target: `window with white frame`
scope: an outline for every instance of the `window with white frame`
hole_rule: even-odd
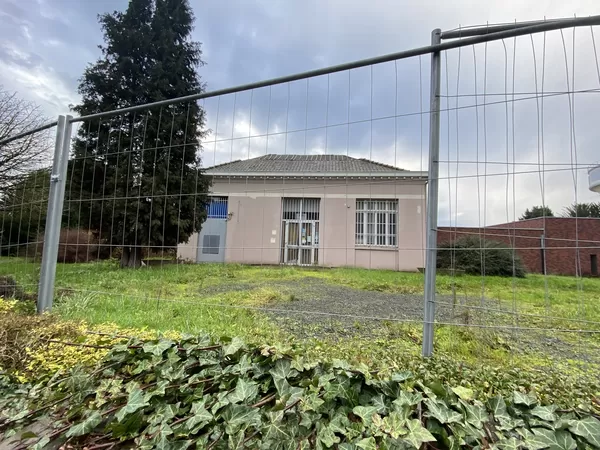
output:
[[[374,200],[358,199],[356,205],[356,226],[355,241],[356,245],[382,246],[393,247],[397,246],[397,220],[398,204],[397,200]]]

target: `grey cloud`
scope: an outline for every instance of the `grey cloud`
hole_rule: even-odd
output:
[[[400,5],[396,1],[374,0],[367,2],[340,0],[295,2],[263,0],[207,1],[190,0],[196,16],[195,39],[202,41],[206,66],[199,71],[211,90],[428,44],[430,30],[437,26],[447,29],[463,24],[533,19],[571,14],[558,4],[543,12],[535,0],[499,2],[424,2]],[[233,95],[204,101],[211,133],[203,144],[205,165],[268,153],[337,153],[369,158],[415,170],[427,168],[428,134],[429,57],[421,57],[348,72]],[[544,97],[544,159],[549,166],[542,187],[537,173],[523,173],[512,177],[505,174],[513,170],[513,165],[465,163],[476,159],[500,162],[512,162],[513,134],[517,172],[529,171],[527,163],[537,163],[542,144],[538,141],[539,98],[474,108],[475,97],[452,97],[456,94],[501,93],[513,90],[513,41],[506,41],[506,55],[502,43],[491,44],[461,51],[461,71],[458,77],[457,51],[448,52],[448,91],[444,73],[442,108],[451,110],[442,112],[442,160],[461,160],[457,181],[455,164],[441,163],[440,221],[476,224],[483,220],[499,222],[533,204],[541,204],[541,187],[545,192],[545,201],[557,210],[574,198],[575,190],[569,165],[573,151],[568,96]],[[76,83],[86,64],[100,56],[96,46],[102,40],[96,14],[126,7],[127,1],[77,2],[70,0],[6,0],[0,7],[6,25],[0,36],[24,56],[21,62],[17,56],[0,53],[0,60],[25,69],[33,67],[41,74],[50,74],[75,95]],[[544,90],[566,90],[565,67],[561,35],[547,34],[546,56],[542,54],[543,36],[534,36],[536,72],[529,37],[518,39],[514,77],[514,91],[531,92],[541,89],[542,58],[545,62]],[[579,164],[588,163],[596,157],[595,144],[600,138],[595,121],[599,113],[595,94],[575,95],[575,135]],[[598,88],[598,77],[593,66],[585,63],[592,53],[590,36],[579,34],[575,65],[576,88]],[[580,15],[593,12],[595,1],[579,0],[568,5]],[[586,189],[584,171],[578,167],[577,194],[580,199],[592,198]],[[571,36],[565,33],[565,46],[570,62]],[[506,97],[487,96],[485,102],[504,101]],[[64,100],[64,94],[50,100],[56,105]],[[476,178],[476,172],[501,175]],[[17,89],[20,81],[8,80]],[[477,96],[479,106],[485,100]],[[56,45],[43,45],[51,40]]]

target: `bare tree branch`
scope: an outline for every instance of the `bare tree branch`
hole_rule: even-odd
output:
[[[50,154],[49,142],[45,134],[37,133],[25,137],[5,145],[0,146],[0,192],[13,184],[24,175],[40,167],[44,161]],[[19,98],[16,93],[5,91],[0,85],[0,139],[6,138],[25,131],[38,127],[47,121],[38,105]]]

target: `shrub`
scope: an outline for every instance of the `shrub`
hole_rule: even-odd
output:
[[[59,241],[59,246],[57,260],[62,263],[77,263],[94,261],[98,259],[108,259],[110,256],[110,247],[102,245],[95,236],[91,232],[81,229],[71,229],[65,228],[60,230]],[[37,258],[42,256],[44,245],[44,236],[40,235],[36,243],[31,244],[28,254]]]
[[[485,240],[475,236],[467,236],[440,245],[437,256],[437,267],[443,269],[460,270],[468,274],[509,277],[514,275],[521,278],[525,276],[525,270],[520,258],[514,254],[514,250],[500,242]]]

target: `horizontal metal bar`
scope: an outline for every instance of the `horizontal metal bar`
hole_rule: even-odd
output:
[[[309,71],[228,88],[139,105],[106,112],[97,113],[72,119],[72,122],[77,122],[139,111],[145,109],[165,106],[180,102],[193,101],[255,89],[349,70],[382,63],[418,56],[491,41],[564,28],[595,25],[600,25],[600,15],[587,17],[543,22],[521,27],[514,27],[510,29],[459,40],[450,41],[435,45],[426,46],[357,61]]]
[[[547,23],[566,21],[572,21],[576,18],[568,18],[566,19],[557,19],[533,21],[520,22],[492,25],[462,28],[445,31],[442,32],[441,37],[442,40],[447,39],[452,39],[470,37],[493,33],[527,27]]]
[[[33,129],[25,131],[15,135],[11,136],[0,141],[0,146],[5,145],[9,143],[27,136],[53,127],[58,124],[57,120],[52,122],[48,123]]]

